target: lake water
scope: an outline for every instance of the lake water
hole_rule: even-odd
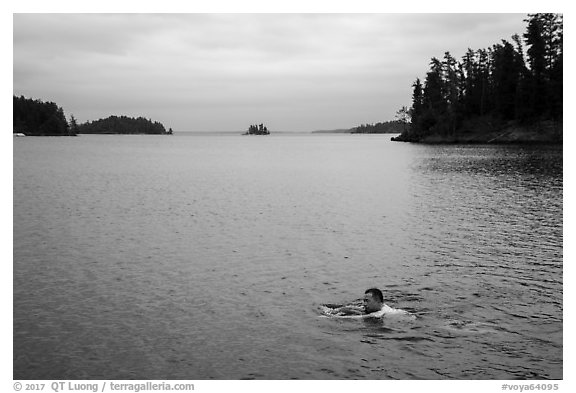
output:
[[[170,136],[82,136],[74,138],[14,138],[14,277],[14,379],[563,379],[563,247],[563,184],[562,147],[475,146],[426,146],[392,142],[389,135],[278,134],[264,137],[233,135],[181,135]],[[362,297],[366,287],[381,287],[388,305],[410,311],[416,319],[351,320],[324,317],[320,308],[325,303],[350,303]]]

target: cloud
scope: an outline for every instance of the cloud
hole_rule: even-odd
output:
[[[243,129],[249,117],[251,122],[266,117],[280,129],[303,129],[351,127],[360,123],[389,120],[400,106],[410,104],[411,84],[416,77],[424,77],[431,56],[441,57],[448,50],[458,59],[468,47],[477,48],[489,46],[513,34],[523,32],[523,15],[498,14],[141,14],[14,14],[14,93],[57,102],[82,122],[114,114],[141,115],[154,118],[175,129],[201,130],[206,128]]]

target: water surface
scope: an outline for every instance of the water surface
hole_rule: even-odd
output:
[[[391,142],[387,135],[321,135],[285,134],[262,137],[234,135],[116,136],[82,136],[75,138],[14,138],[14,379],[435,379],[562,379],[562,147],[424,146]],[[405,309],[418,316],[415,320],[342,320],[322,317],[321,304],[354,302],[371,286],[381,287],[390,306]]]

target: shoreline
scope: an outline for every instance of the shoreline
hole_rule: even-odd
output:
[[[484,126],[483,128],[474,127],[470,129],[463,129],[451,135],[446,135],[434,134],[423,136],[414,136],[409,133],[404,134],[391,138],[392,141],[428,144],[502,144],[553,145],[563,145],[563,122],[543,121],[528,125],[521,125],[513,123],[509,123],[501,127],[489,127],[488,132]]]

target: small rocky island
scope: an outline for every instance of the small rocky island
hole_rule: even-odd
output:
[[[270,133],[267,128],[267,127],[262,124],[258,125],[250,125],[250,126],[247,132],[242,135],[269,135]]]

